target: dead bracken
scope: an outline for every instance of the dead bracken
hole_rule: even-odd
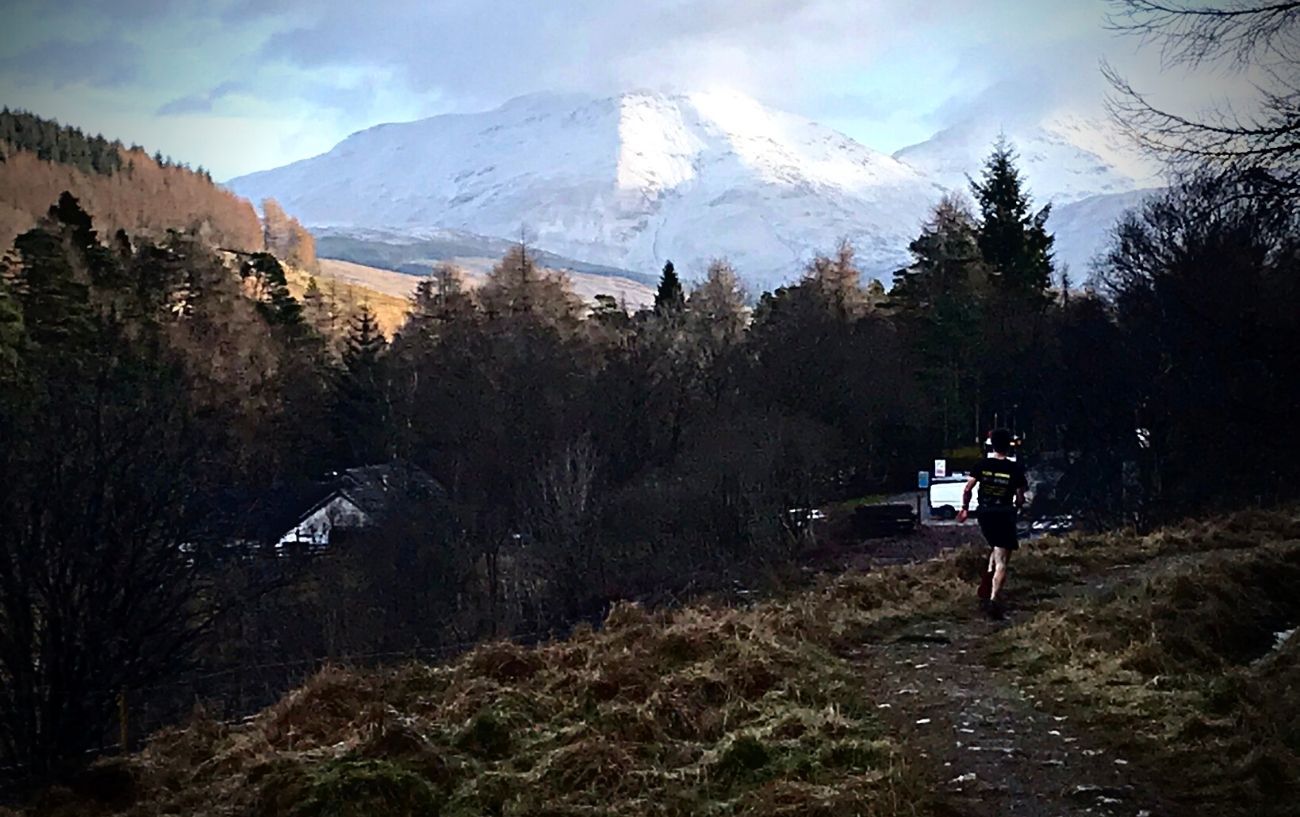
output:
[[[742,609],[706,604],[669,613],[624,604],[614,608],[599,631],[581,630],[568,640],[530,649],[509,643],[487,643],[448,666],[410,665],[373,672],[330,667],[244,725],[216,724],[200,712],[184,727],[161,732],[137,755],[113,762],[124,774],[129,795],[109,802],[64,790],[48,791],[33,812],[58,816],[94,812],[139,816],[168,814],[333,817],[442,814],[787,815],[912,814],[927,811],[925,788],[896,743],[884,733],[861,686],[861,669],[836,653],[888,616],[906,616],[957,589],[959,566],[951,559],[914,569],[930,578],[899,593],[901,571],[831,578],[791,598]]]

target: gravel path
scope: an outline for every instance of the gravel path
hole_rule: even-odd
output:
[[[1051,714],[1053,701],[1043,701],[1019,684],[1016,674],[985,664],[985,638],[1019,616],[1029,616],[1033,610],[1011,610],[1008,622],[992,622],[976,614],[973,585],[970,616],[911,624],[877,642],[860,645],[849,657],[863,665],[880,718],[898,734],[904,744],[919,752],[947,814],[974,817],[1151,817],[1174,816],[1151,789],[1130,778],[1133,770],[1126,758],[1114,756],[1097,737],[1075,727],[1067,718]],[[1080,593],[1094,594],[1159,568],[1155,562],[1088,576],[1086,582],[1049,590],[1025,588],[1012,596],[1037,609]],[[931,538],[927,544],[957,545],[948,535]],[[890,563],[898,557],[890,552],[881,562]],[[924,545],[913,554],[923,559]]]

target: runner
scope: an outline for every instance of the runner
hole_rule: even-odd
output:
[[[964,523],[969,516],[969,508],[975,485],[980,486],[977,516],[981,530],[991,550],[985,581],[988,583],[988,598],[984,599],[984,586],[981,587],[980,604],[993,619],[1000,619],[1004,615],[1000,597],[1005,582],[1010,553],[1018,548],[1016,523],[1017,513],[1024,505],[1027,482],[1024,466],[1008,458],[1011,450],[1012,436],[1007,429],[996,429],[989,435],[993,454],[984,458],[971,474],[963,493],[962,508],[957,517],[958,523]]]

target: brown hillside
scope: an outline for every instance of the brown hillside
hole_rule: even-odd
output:
[[[406,279],[410,283],[404,293],[393,286],[380,286],[359,278],[350,270],[339,269],[342,263],[322,259],[319,263],[320,271],[315,277],[318,285],[328,300],[337,303],[340,316],[349,315],[364,303],[374,312],[383,333],[391,339],[404,322],[409,308],[409,297],[419,279],[397,273],[387,273],[395,278]],[[307,271],[289,265],[286,274],[291,294],[301,300],[311,276]],[[337,331],[342,332],[346,326],[346,319],[342,318]],[[345,265],[366,270],[371,269],[355,265]],[[376,274],[386,272],[381,270],[373,270]]]
[[[410,297],[420,279],[416,276],[334,259],[319,259],[321,275],[331,277],[370,290],[406,299]],[[634,310],[653,305],[655,289],[630,279],[582,273],[564,272],[575,294],[588,304],[592,304],[597,295],[607,293]],[[472,259],[458,259],[452,262],[464,273],[463,283],[470,291],[482,285],[488,269],[501,259],[476,258]]]
[[[41,160],[32,152],[9,150],[0,164],[0,246],[9,246],[17,235],[31,228],[65,190],[71,192],[95,220],[98,231],[106,237],[122,228],[132,235],[160,236],[170,229],[193,230],[208,244],[248,251],[262,250],[264,236],[256,213],[248,201],[238,197],[199,174],[182,167],[162,166],[141,150],[122,150],[122,170],[111,175],[89,174],[70,165]]]

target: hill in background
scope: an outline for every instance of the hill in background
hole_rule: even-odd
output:
[[[249,202],[213,182],[208,173],[171,162],[160,155],[151,156],[141,147],[127,147],[36,116],[5,110],[0,116],[0,246],[9,247],[17,235],[33,227],[65,190],[73,194],[94,218],[99,231],[107,237],[122,229],[132,236],[160,238],[169,230],[192,231],[210,245],[251,252],[263,249],[263,229],[256,212]]]

